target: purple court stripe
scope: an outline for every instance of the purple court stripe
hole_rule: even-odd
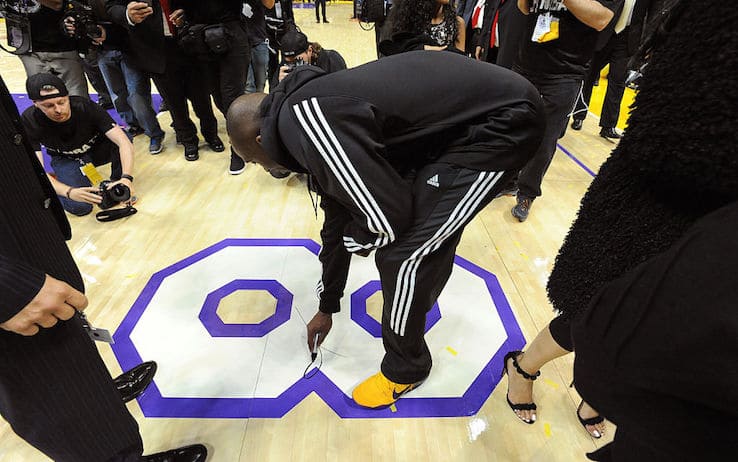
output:
[[[466,416],[476,414],[501,379],[502,359],[507,351],[521,349],[525,340],[496,277],[492,274],[457,255],[454,263],[484,280],[490,293],[507,335],[507,339],[482,370],[463,396],[451,398],[420,398],[406,397],[396,403],[396,413],[389,409],[370,410],[359,407],[319,370],[311,379],[300,379],[276,398],[175,398],[163,397],[154,382],[138,400],[146,417],[214,418],[281,418],[313,391],[339,416],[345,418],[393,418]],[[226,239],[154,274],[115,333],[113,351],[124,371],[131,368],[143,361],[130,338],[130,333],[165,277],[191,264],[228,246],[302,246],[317,255],[320,246],[310,239]]]
[[[593,177],[596,177],[596,174],[590,169],[581,161],[575,156],[561,145],[562,144],[557,143],[557,147],[576,163],[578,165],[589,174]]]

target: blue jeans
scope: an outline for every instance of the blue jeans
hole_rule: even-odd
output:
[[[51,165],[58,180],[63,183],[72,187],[90,187],[92,185],[88,177],[83,174],[80,168],[87,163],[92,163],[97,166],[111,161],[111,180],[117,181],[121,178],[122,172],[122,167],[118,150],[116,145],[111,142],[104,142],[95,147],[95,152],[91,152],[78,158],[74,158],[63,156],[51,156]],[[71,214],[78,216],[83,216],[91,213],[94,205],[84,202],[80,202],[74,201],[62,195],[58,195],[64,209]]]
[[[269,61],[269,48],[267,42],[262,42],[262,43],[251,48],[251,64],[248,73],[246,93],[263,92],[267,78],[267,72]]]
[[[138,124],[150,138],[162,138],[164,133],[160,126],[152,105],[150,80],[147,74],[132,66],[124,53],[118,50],[102,50],[98,59],[99,66],[116,109],[129,126]],[[125,105],[118,102],[120,97],[129,103]],[[121,93],[123,87],[127,92],[127,100]]]

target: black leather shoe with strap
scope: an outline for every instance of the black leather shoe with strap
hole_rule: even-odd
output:
[[[207,458],[207,451],[206,447],[200,444],[195,444],[193,445],[187,446],[158,453],[155,454],[142,456],[142,462],[205,462]]]
[[[503,369],[502,374],[508,373],[507,366],[509,360],[512,359],[513,366],[518,374],[522,376],[527,380],[534,381],[540,376],[540,371],[535,372],[534,374],[530,374],[522,369],[518,363],[517,358],[523,351],[510,351],[505,356],[503,362]],[[534,402],[526,403],[519,403],[515,404],[510,401],[509,396],[509,385],[508,388],[508,392],[506,395],[506,400],[510,408],[514,411],[534,411],[538,408]],[[519,416],[522,421],[528,424],[536,423],[534,419],[526,420]]]

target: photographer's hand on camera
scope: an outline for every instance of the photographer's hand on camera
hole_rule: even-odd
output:
[[[63,23],[65,33],[70,37],[76,37],[76,29],[75,20],[73,16],[68,16],[64,18]],[[97,25],[99,32],[96,37],[90,37],[94,45],[102,45],[106,38],[106,29],[101,25]]]
[[[285,65],[280,66],[278,80],[281,82],[293,69],[293,67],[285,64]]]
[[[98,188],[94,187],[68,187],[65,194],[67,198],[77,202],[82,202],[96,205],[100,203],[102,199],[98,192]]]
[[[150,5],[150,3],[144,2],[132,2],[128,3],[126,12],[129,20],[134,24],[139,24],[145,20],[149,16],[153,13],[153,9]]]
[[[112,188],[116,185],[118,184],[122,184],[126,186],[130,191],[130,196],[133,197],[135,196],[135,191],[133,186],[133,182],[127,178],[123,178],[119,180],[118,181],[112,182],[107,185],[107,189],[111,189]]]

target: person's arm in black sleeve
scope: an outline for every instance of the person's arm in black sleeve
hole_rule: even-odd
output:
[[[320,205],[324,212],[324,222],[321,231],[322,246],[319,255],[322,268],[321,280],[317,289],[317,293],[319,300],[319,311],[326,313],[335,313],[340,311],[340,303],[347,280],[350,265],[351,255],[343,245],[343,230],[351,220],[351,216],[340,204],[329,197],[322,196]]]
[[[329,73],[347,69],[347,66],[343,58],[337,51],[333,51],[328,57],[329,69],[325,70]]]
[[[13,317],[25,307],[36,295],[41,289],[45,280],[45,275],[43,271],[36,270],[28,266],[0,255],[0,291],[3,295],[3,300],[0,306],[0,324]]]
[[[377,114],[369,103],[339,96],[322,98],[309,98],[292,105],[294,120],[303,133],[303,151],[294,153],[295,157],[313,173],[324,192],[348,210],[352,218],[344,230],[343,241],[348,251],[364,256],[395,241],[400,234],[410,226],[412,214],[412,189],[382,156],[384,149],[381,121],[376,120]]]

